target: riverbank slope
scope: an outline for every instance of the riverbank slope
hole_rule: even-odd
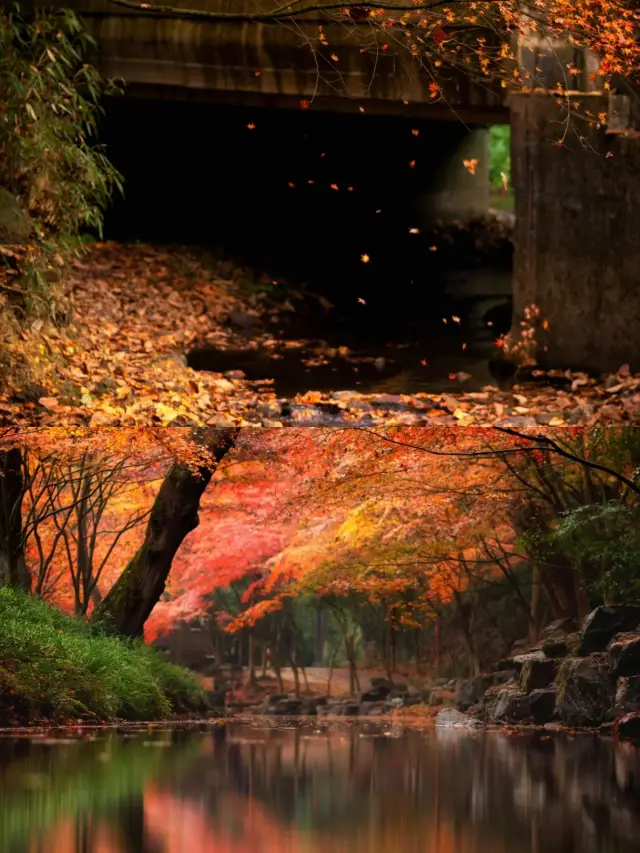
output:
[[[201,712],[206,710],[205,695],[199,678],[193,673],[165,661],[159,653],[140,642],[129,642],[107,635],[99,628],[83,620],[65,615],[43,602],[7,588],[0,590],[0,727],[27,724],[41,725],[74,722],[86,723],[164,719],[174,713]]]

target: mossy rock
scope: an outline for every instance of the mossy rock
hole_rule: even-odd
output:
[[[24,243],[28,241],[31,233],[31,222],[15,197],[4,188],[0,188],[0,244],[8,245]]]

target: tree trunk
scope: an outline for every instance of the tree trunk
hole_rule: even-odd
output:
[[[0,453],[0,584],[20,588],[27,592],[31,591],[31,579],[25,562],[24,541],[22,522],[22,505],[25,487],[24,478],[24,460],[22,452],[18,447]]]
[[[256,678],[256,648],[255,639],[253,631],[250,631],[248,637],[248,659],[247,674],[245,680],[245,687],[255,687],[257,683]]]
[[[187,534],[196,528],[199,522],[198,512],[201,497],[219,463],[234,445],[238,430],[222,428],[208,431],[201,441],[211,453],[214,461],[211,467],[203,467],[195,471],[179,461],[173,464],[160,489],[152,508],[143,544],[95,612],[94,619],[102,620],[118,633],[131,637],[142,636],[145,622],[164,591],[174,556]]]

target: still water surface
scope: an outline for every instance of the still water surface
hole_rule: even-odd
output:
[[[270,726],[259,722],[187,731],[172,729],[132,732],[98,731],[80,736],[0,738],[0,850],[4,853],[393,853],[629,853],[640,850],[640,750],[591,737],[510,736],[502,733],[471,733],[448,730],[411,731],[396,727],[355,724]]]

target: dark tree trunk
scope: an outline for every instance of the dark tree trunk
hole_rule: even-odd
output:
[[[20,588],[28,592],[31,585],[31,580],[25,561],[22,510],[25,486],[24,477],[24,460],[22,452],[18,447],[0,453],[0,585],[6,585]]]
[[[174,556],[187,534],[197,527],[200,500],[218,464],[234,445],[238,429],[225,429],[207,430],[203,443],[212,454],[214,462],[210,467],[194,470],[179,462],[174,463],[166,477],[155,500],[148,523],[143,544],[95,612],[94,618],[102,620],[114,630],[125,636],[134,637],[142,636],[145,622],[164,591]]]

